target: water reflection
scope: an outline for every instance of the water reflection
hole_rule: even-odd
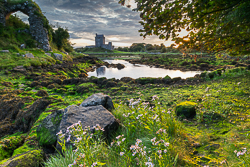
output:
[[[136,78],[145,77],[154,77],[152,78],[164,77],[167,75],[171,77],[172,78],[176,77],[180,77],[184,79],[189,77],[193,77],[197,74],[201,74],[201,71],[189,71],[183,72],[179,70],[171,70],[159,68],[151,67],[144,65],[136,64],[134,65],[124,60],[102,60],[109,63],[118,64],[118,63],[126,65],[124,69],[119,70],[116,68],[106,68],[105,66],[98,68],[93,72],[88,72],[89,77],[93,76],[97,77],[101,77],[112,78],[120,79],[123,77],[130,77],[136,79]]]
[[[96,72],[97,76],[104,76],[106,71],[106,67],[100,67],[96,69]]]

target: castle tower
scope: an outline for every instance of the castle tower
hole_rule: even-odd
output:
[[[101,46],[105,45],[105,39],[104,35],[98,35],[96,32],[95,43],[95,47],[103,47]]]

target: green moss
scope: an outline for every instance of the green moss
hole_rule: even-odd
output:
[[[0,141],[0,160],[1,160],[11,157],[15,149],[19,147],[19,146],[23,144],[25,136],[27,135],[24,134],[16,134],[6,137]]]
[[[83,83],[78,86],[89,87],[95,87],[97,85],[93,83]]]
[[[29,145],[26,143],[25,144],[18,148],[14,150],[12,157],[17,155],[22,154],[28,151],[30,151],[36,149],[36,147]]]
[[[46,127],[43,126],[42,125],[37,133],[39,144],[39,145],[44,146],[50,146],[56,143],[57,137],[55,135],[51,134],[51,130],[50,132]],[[51,120],[54,126],[57,127],[60,123],[63,115],[60,113],[58,113],[54,118],[53,116]]]
[[[198,104],[190,101],[184,101],[186,102],[182,102],[176,105],[176,115],[178,116],[182,116],[182,115],[186,117],[187,118],[193,118],[196,114],[196,113],[195,109],[197,105]]]
[[[9,164],[15,164],[15,167],[20,167],[33,166],[37,166],[41,163],[43,162],[43,154],[44,154],[42,150],[38,149],[40,150],[33,150],[20,155],[6,160],[1,162],[0,163],[0,164],[4,164],[2,165],[8,167],[12,166]]]

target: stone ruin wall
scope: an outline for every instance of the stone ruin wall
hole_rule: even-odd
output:
[[[49,42],[49,39],[47,30],[44,26],[43,22],[43,18],[34,13],[37,13],[41,10],[34,5],[32,4],[35,2],[25,1],[24,3],[14,4],[10,4],[5,0],[0,0],[0,24],[1,22],[4,26],[5,25],[6,21],[12,13],[14,13],[18,11],[20,11],[25,14],[29,17],[30,31],[31,34],[39,44],[39,47],[44,50],[46,51],[50,51],[51,49]]]

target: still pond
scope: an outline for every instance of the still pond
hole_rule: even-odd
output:
[[[102,60],[109,63],[118,64],[118,63],[126,65],[125,66],[125,68],[119,70],[116,68],[108,68],[104,66],[98,68],[94,71],[88,73],[89,77],[94,76],[99,78],[101,77],[105,77],[108,79],[113,78],[120,79],[123,77],[130,77],[136,79],[136,78],[145,77],[151,77],[153,78],[164,77],[167,75],[171,77],[171,78],[180,77],[183,79],[185,79],[189,77],[193,77],[197,74],[201,74],[201,71],[189,71],[183,72],[179,70],[171,70],[160,68],[151,67],[146,65],[136,64],[135,65],[128,62],[124,60]]]

